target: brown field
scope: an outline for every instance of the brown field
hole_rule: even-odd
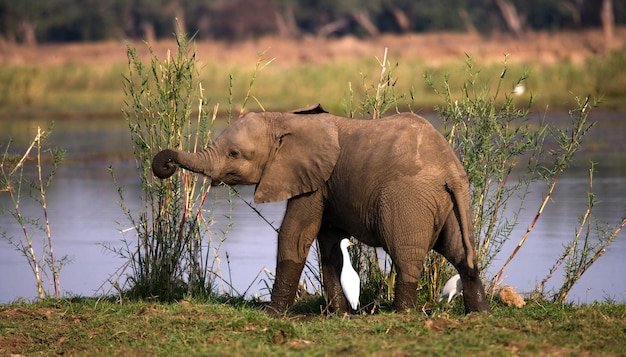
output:
[[[204,40],[196,42],[197,53],[200,59],[211,58],[228,63],[250,63],[250,59],[256,57],[258,52],[267,50],[267,56],[275,58],[278,63],[290,64],[297,63],[320,63],[339,60],[352,60],[371,56],[378,53],[382,54],[386,47],[395,58],[400,57],[420,58],[430,65],[436,65],[461,57],[466,53],[479,61],[501,61],[505,54],[510,54],[510,60],[516,62],[538,62],[544,64],[552,64],[558,61],[567,61],[577,64],[590,57],[604,54],[605,48],[602,32],[598,29],[578,32],[530,33],[519,39],[503,34],[485,36],[457,33],[441,33],[394,35],[385,35],[370,39],[358,39],[351,37],[327,40],[310,37],[291,39],[271,37],[232,43]],[[35,47],[7,46],[0,47],[0,65],[7,66],[52,66],[76,63],[97,65],[111,63],[126,62],[125,40],[96,43],[48,44]],[[176,46],[173,39],[150,44],[155,53],[160,56]],[[626,27],[616,29],[612,48],[624,48],[626,37]],[[147,47],[134,42],[135,47],[142,50],[141,56],[148,55]]]

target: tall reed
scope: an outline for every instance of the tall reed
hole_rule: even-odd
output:
[[[593,209],[597,202],[593,189],[593,177],[595,169],[595,163],[591,162],[588,170],[589,174],[588,203],[586,209],[580,217],[578,226],[572,238],[564,244],[562,254],[549,271],[541,282],[536,285],[532,295],[537,298],[545,298],[548,293],[545,289],[546,284],[561,267],[563,271],[563,281],[557,291],[552,293],[552,301],[560,303],[564,303],[573,287],[587,270],[605,253],[607,248],[613,243],[621,231],[626,225],[626,213],[622,214],[621,222],[612,226],[608,223],[600,221],[593,213]],[[579,106],[579,110],[572,112],[582,116],[586,115],[587,98]]]
[[[60,278],[61,268],[71,260],[67,255],[59,257],[54,253],[52,233],[48,215],[46,193],[58,168],[64,157],[65,151],[59,148],[44,149],[44,144],[52,128],[44,132],[39,126],[32,142],[22,155],[10,154],[10,141],[3,150],[0,165],[0,194],[7,194],[11,206],[7,208],[0,205],[0,214],[8,213],[21,228],[23,238],[8,236],[6,232],[0,231],[0,236],[19,251],[26,258],[34,276],[37,290],[37,295],[40,300],[50,296],[56,298],[60,298],[62,294]],[[41,208],[41,216],[25,216],[21,209],[28,198]],[[30,156],[33,150],[36,157],[33,167],[36,171],[35,181],[25,171],[32,162]],[[43,279],[48,278],[51,288],[47,289]],[[42,236],[38,241],[36,232],[40,232]],[[45,165],[44,160],[51,163],[49,168]],[[50,156],[45,160],[43,156]],[[48,171],[44,172],[44,165]]]
[[[209,109],[202,85],[197,79],[198,73],[196,57],[188,38],[182,35],[177,38],[177,48],[174,54],[168,52],[165,59],[159,59],[151,50],[151,61],[149,66],[145,66],[138,57],[135,48],[127,46],[128,74],[123,77],[126,107],[122,110],[129,126],[139,178],[143,189],[140,206],[136,208],[128,203],[123,188],[118,185],[120,204],[132,227],[123,231],[124,248],[110,248],[129,260],[132,271],[129,278],[130,286],[121,285],[121,289],[128,288],[127,295],[169,301],[188,295],[199,296],[211,296],[216,277],[221,277],[217,268],[217,253],[224,237],[216,237],[210,229],[213,217],[202,207],[209,197],[210,183],[203,177],[181,169],[171,179],[159,180],[152,175],[151,158],[162,148],[176,148],[189,151],[198,151],[209,144],[211,132],[216,119],[217,107]]]

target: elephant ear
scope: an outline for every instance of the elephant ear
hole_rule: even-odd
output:
[[[328,113],[319,103],[314,105],[303,108],[297,109],[290,111],[290,113],[297,114],[317,114]]]
[[[339,150],[338,131],[336,125],[324,115],[302,115],[290,113],[285,113],[275,118],[273,127],[276,132],[272,133],[277,138],[275,152],[268,162],[257,186],[254,196],[255,203],[275,202],[285,200],[295,196],[320,189],[330,177],[339,156]]]

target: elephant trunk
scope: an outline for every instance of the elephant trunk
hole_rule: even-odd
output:
[[[166,149],[161,151],[155,155],[152,161],[152,170],[155,176],[161,179],[165,179],[168,178],[174,174],[177,168],[177,167],[174,163],[174,161],[177,156],[176,152],[170,149]]]
[[[161,179],[168,178],[174,174],[179,166],[190,171],[203,174],[210,177],[209,165],[211,161],[208,157],[208,149],[197,153],[191,153],[175,149],[165,149],[156,154],[152,162],[152,168],[154,175]]]

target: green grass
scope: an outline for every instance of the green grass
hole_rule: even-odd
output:
[[[0,117],[62,115],[82,116],[119,114],[119,108],[123,106],[122,74],[126,72],[126,63],[112,63],[95,65],[78,64],[41,68],[31,65],[0,68]],[[322,64],[283,64],[275,61],[265,68],[256,80],[256,96],[267,110],[287,110],[319,102],[332,112],[342,115],[344,97],[348,91],[350,82],[357,98],[363,93],[363,75],[369,83],[375,82],[381,68],[376,59],[381,53],[372,53],[370,57],[351,62],[335,61]],[[621,52],[605,57],[596,57],[579,66],[563,60],[548,66],[530,63],[517,63],[513,57],[509,64],[507,78],[519,78],[527,69],[531,74],[526,83],[527,92],[515,99],[521,103],[527,102],[530,93],[535,94],[537,108],[548,106],[552,109],[569,109],[572,105],[572,93],[583,93],[602,99],[604,109],[626,110],[626,56]],[[392,65],[399,62],[395,75],[398,80],[396,87],[397,93],[414,93],[415,108],[429,111],[437,104],[441,104],[441,100],[429,87],[424,79],[426,73],[437,79],[447,73],[451,79],[458,79],[459,83],[451,83],[452,89],[460,91],[465,74],[465,57],[436,66],[428,65],[419,58],[404,56],[395,53],[388,56]],[[229,75],[233,76],[233,96],[236,103],[244,97],[254,70],[255,58],[250,58],[249,65],[226,64],[204,57],[199,79],[205,84],[205,96],[213,103],[220,103],[220,108],[227,108],[228,90],[230,83]],[[484,78],[498,78],[502,68],[501,63],[476,63]],[[259,110],[258,105],[250,105],[249,110]]]
[[[559,355],[621,355],[626,351],[623,343],[626,337],[626,306],[608,303],[578,306],[532,302],[522,309],[496,306],[492,315],[476,314],[461,316],[455,308],[451,311],[439,310],[429,316],[420,311],[401,313],[383,312],[373,315],[345,316],[313,314],[288,316],[280,319],[269,318],[259,307],[249,307],[238,304],[185,301],[169,304],[98,301],[90,299],[48,301],[34,304],[16,304],[0,306],[0,355],[18,354],[23,355],[271,355],[532,355],[540,354]]]

